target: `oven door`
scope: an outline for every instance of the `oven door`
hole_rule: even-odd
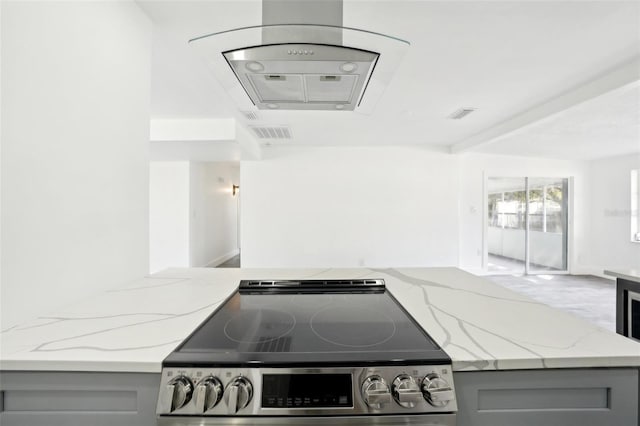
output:
[[[452,413],[442,414],[409,415],[371,416],[339,416],[317,417],[299,417],[295,416],[273,417],[181,417],[172,416],[159,417],[157,424],[161,426],[191,426],[210,425],[223,426],[254,425],[258,426],[277,425],[327,426],[348,426],[352,425],[361,426],[371,425],[386,426],[402,425],[419,426],[456,426],[456,414]]]

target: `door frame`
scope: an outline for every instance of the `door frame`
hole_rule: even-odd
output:
[[[525,227],[525,260],[524,275],[565,275],[570,274],[573,266],[572,255],[574,247],[573,242],[573,230],[574,222],[573,218],[574,204],[574,180],[573,176],[546,175],[547,176],[531,175],[523,176],[520,174],[497,172],[489,172],[485,170],[483,173],[483,182],[482,195],[483,199],[482,210],[482,218],[483,222],[482,229],[482,268],[484,273],[488,273],[488,206],[488,182],[490,178],[519,178],[524,179],[525,183],[526,204]],[[530,264],[529,219],[529,179],[538,179],[540,178],[567,179],[567,199],[565,204],[567,212],[566,225],[566,269],[562,271],[537,271],[531,272]],[[496,275],[507,275],[511,273],[491,272]]]

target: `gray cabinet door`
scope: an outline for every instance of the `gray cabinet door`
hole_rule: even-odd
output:
[[[5,426],[151,426],[156,425],[155,410],[160,378],[159,374],[67,372],[5,372],[0,372],[0,425]]]
[[[639,384],[638,369],[565,369],[559,370],[488,371],[478,372],[457,372],[454,377],[458,402],[458,426],[622,426],[638,426]]]

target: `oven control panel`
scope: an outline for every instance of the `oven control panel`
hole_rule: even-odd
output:
[[[160,416],[232,416],[335,415],[408,414],[449,413],[457,411],[455,389],[450,365],[400,366],[313,368],[195,368],[163,367],[156,414]]]

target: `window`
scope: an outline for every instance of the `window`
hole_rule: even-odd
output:
[[[639,211],[640,195],[640,169],[631,170],[631,204],[630,208],[631,226],[631,241],[636,242],[640,242],[640,215]]]

